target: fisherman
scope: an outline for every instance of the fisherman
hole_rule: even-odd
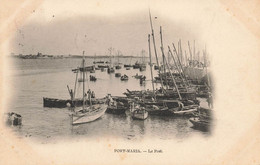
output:
[[[114,105],[114,100],[112,99],[111,94],[108,94],[108,105],[111,105],[109,106]]]
[[[74,97],[73,94],[74,96],[72,88],[69,93],[70,93],[71,99],[72,101]]]
[[[92,91],[91,96],[93,98],[95,98],[95,94],[94,91]]]
[[[210,108],[213,108],[213,99],[211,93],[209,91],[209,95],[207,100],[208,104],[209,109]]]

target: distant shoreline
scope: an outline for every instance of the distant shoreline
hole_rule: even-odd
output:
[[[83,56],[84,55],[39,55],[41,56],[35,55],[9,55],[8,57],[20,58],[25,59],[54,59],[71,58],[83,58]],[[110,56],[106,55],[99,55],[97,56],[93,55],[89,56],[88,55],[84,56],[86,58],[93,58],[100,59],[104,58],[106,59],[110,58]],[[119,58],[117,57],[122,58],[147,58],[149,57],[133,56],[111,56],[112,59],[113,58]]]

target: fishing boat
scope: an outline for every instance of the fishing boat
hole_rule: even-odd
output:
[[[193,124],[194,129],[195,128],[197,128],[205,130],[209,129],[210,125],[210,121],[208,120],[203,120],[198,117],[193,117],[188,120]]]
[[[193,116],[195,112],[197,112],[198,105],[197,107],[197,105],[194,105],[190,106],[185,106],[181,107],[181,105],[178,109],[176,108],[171,109],[171,110],[174,115],[185,116],[183,115],[188,116]]]
[[[210,129],[212,122],[213,116],[212,118],[213,114],[211,109],[201,108],[201,106],[198,110],[198,111],[195,115],[195,117],[192,117],[188,120],[193,124],[193,128],[207,131],[208,130]]]
[[[134,119],[143,120],[147,119],[148,115],[148,113],[145,109],[144,107],[140,107],[139,105],[134,103],[133,101],[132,104],[130,106],[130,113],[132,118]]]
[[[85,81],[83,81],[83,103],[82,107],[75,107],[72,109],[71,120],[71,124],[73,125],[77,124],[81,124],[90,122],[94,121],[104,115],[105,112],[107,108],[107,106],[104,102],[104,104],[98,104],[92,105],[91,98],[91,93],[90,88],[87,94],[85,92]],[[83,56],[82,65],[84,69],[85,64],[84,51],[83,52]],[[89,105],[86,105],[86,95],[88,96],[90,103]],[[87,71],[83,70],[81,72],[83,75],[83,80],[85,80],[85,76],[86,72]]]
[[[82,106],[83,104],[83,99],[75,99],[74,97],[73,101],[70,99],[63,99],[51,98],[43,97],[43,107],[56,108],[62,108],[78,106]],[[100,104],[105,103],[105,99],[103,98],[92,98],[91,101],[93,105],[96,104]],[[86,103],[89,104],[90,104],[89,100],[86,100]]]
[[[125,73],[122,77],[121,75],[121,81],[127,81],[128,79],[128,77]]]

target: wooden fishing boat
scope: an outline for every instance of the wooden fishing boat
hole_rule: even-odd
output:
[[[182,116],[186,115],[184,116],[193,116],[196,111],[197,113],[197,110],[198,106],[194,106],[196,105],[192,106],[184,106],[183,108],[179,109],[171,109],[171,110],[174,115],[178,115]]]
[[[197,128],[205,130],[209,129],[211,125],[211,122],[208,120],[203,120],[198,117],[193,117],[188,120],[193,124],[194,129],[195,128]]]
[[[173,114],[169,109],[169,108],[165,106],[151,105],[145,105],[145,108],[148,113],[149,113],[149,115],[164,116],[173,116]]]
[[[121,114],[125,114],[125,112],[127,109],[127,108],[122,102],[118,102],[114,101],[114,103],[109,103],[108,107],[107,108],[106,113],[115,114],[119,114],[117,115]]]
[[[130,107],[130,113],[132,118],[134,119],[143,120],[147,119],[148,115],[148,113],[145,109],[144,107],[139,107],[141,106],[137,105],[133,102]]]
[[[63,99],[49,98],[43,97],[43,105],[44,107],[55,108],[63,108],[77,106],[82,106],[83,104],[83,99],[73,99],[73,101],[70,99]],[[93,105],[98,104],[100,104],[105,103],[105,99],[103,98],[92,98],[92,100],[91,100]],[[88,104],[90,103],[89,100],[86,100],[87,105]]]
[[[94,121],[104,115],[105,112],[107,108],[107,106],[105,103],[92,105],[91,97],[92,93],[89,89],[87,94],[85,92],[85,81],[83,81],[83,103],[82,108],[80,107],[79,111],[77,106],[72,109],[71,120],[71,124],[73,125],[77,124],[81,124],[90,122]],[[83,56],[82,65],[84,69],[85,64],[84,51],[83,52]],[[89,105],[86,105],[86,95],[88,95],[88,96],[90,103]],[[86,72],[87,71],[83,70],[81,72],[83,76],[83,80],[85,80],[85,76]],[[72,99],[73,101],[73,96]],[[75,87],[76,89],[76,86]]]
[[[203,130],[208,130],[210,129],[213,118],[213,114],[211,109],[208,109],[200,107],[201,108],[199,108],[197,113],[195,113],[195,117],[190,118],[189,121],[193,124],[193,128]]]

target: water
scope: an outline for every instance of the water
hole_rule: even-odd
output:
[[[114,137],[131,140],[138,140],[146,137],[150,137],[162,139],[184,139],[193,135],[199,134],[205,137],[209,136],[210,132],[204,132],[191,128],[192,125],[186,117],[169,117],[149,116],[147,120],[143,121],[133,120],[128,114],[124,115],[119,115],[105,114],[102,118],[90,123],[74,126],[70,125],[69,110],[66,108],[47,108],[43,107],[43,97],[57,98],[66,99],[70,98],[67,88],[68,84],[72,89],[74,86],[76,74],[70,71],[81,64],[81,59],[18,59],[12,58],[13,64],[11,67],[13,73],[9,78],[11,87],[15,92],[10,104],[8,110],[22,115],[23,119],[23,124],[19,127],[13,127],[12,130],[21,138],[32,138],[42,142],[55,141],[58,139],[70,138],[97,137],[103,136]],[[127,70],[124,68],[115,71],[129,75],[129,81],[123,82],[113,74],[108,74],[99,70],[91,74],[97,77],[97,82],[88,82],[86,86],[95,91],[96,97],[104,97],[108,92],[115,96],[122,96],[126,89],[135,90],[148,89],[152,90],[150,71],[148,65],[146,71],[141,73],[138,69]],[[147,81],[145,85],[141,86],[138,80],[133,77],[136,73],[146,75]],[[120,59],[120,62],[124,62],[129,63],[130,59]],[[86,59],[88,64],[92,64],[94,59]],[[81,96],[81,86],[78,87],[77,93]],[[161,84],[155,84],[155,88],[159,88]],[[132,64],[136,61],[132,59]],[[204,99],[201,104],[205,104]],[[156,75],[156,70],[153,75]]]

